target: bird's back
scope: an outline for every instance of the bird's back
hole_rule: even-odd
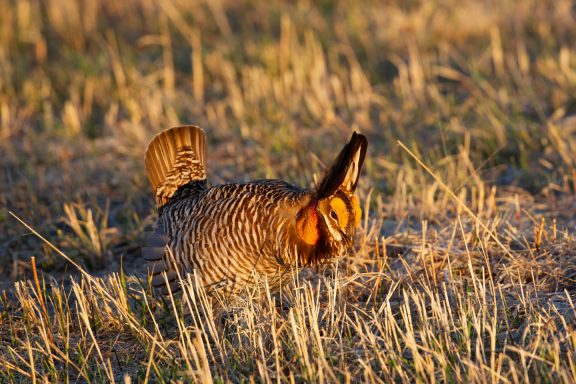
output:
[[[289,260],[293,241],[290,237],[294,224],[292,218],[306,201],[309,192],[277,180],[263,180],[244,184],[230,184],[212,187],[196,195],[183,198],[170,203],[163,209],[159,221],[162,230],[170,239],[168,244],[172,250],[176,265],[184,272],[196,271],[202,284],[210,290],[217,289],[222,292],[236,292],[267,279],[272,286],[277,285],[285,274],[289,272],[293,264]]]
[[[228,184],[207,188],[205,173],[205,144],[204,133],[200,128],[189,126],[175,128],[161,133],[154,138],[149,146],[146,162],[150,181],[153,186],[159,211],[159,216],[155,231],[144,250],[144,257],[150,262],[154,286],[165,287],[166,277],[172,289],[177,288],[178,272],[182,275],[195,272],[202,285],[210,290],[217,289],[222,292],[236,292],[265,279],[274,286],[290,269],[289,258],[291,254],[290,228],[294,226],[292,218],[308,199],[309,192],[278,180],[262,180],[240,184]]]

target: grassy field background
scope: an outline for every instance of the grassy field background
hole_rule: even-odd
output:
[[[576,8],[571,0],[480,1],[284,1],[222,0],[210,1],[0,0],[0,382],[168,382],[172,381],[339,382],[576,382]],[[155,220],[155,208],[142,163],[147,141],[159,130],[182,123],[201,125],[209,133],[209,179],[212,184],[272,177],[311,187],[354,129],[368,135],[370,146],[358,192],[366,213],[352,253],[324,266],[302,272],[283,297],[262,291],[246,296],[243,305],[215,310],[189,278],[182,295],[163,299],[148,288],[139,251],[144,233]]]

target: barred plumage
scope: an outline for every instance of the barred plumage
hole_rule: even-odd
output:
[[[153,285],[166,291],[164,271],[172,289],[177,289],[177,269],[186,273],[194,272],[209,292],[235,293],[266,280],[273,287],[278,287],[292,270],[337,256],[350,247],[353,234],[361,215],[358,199],[354,194],[367,147],[367,139],[355,132],[315,191],[303,189],[278,180],[260,180],[242,184],[228,184],[207,188],[205,167],[206,149],[204,130],[194,126],[182,126],[166,130],[155,136],[149,145],[146,156],[146,170],[154,191],[159,212],[156,229],[143,250],[144,258],[151,263],[150,271],[153,276]]]

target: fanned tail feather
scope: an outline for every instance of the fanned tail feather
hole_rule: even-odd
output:
[[[206,138],[204,130],[196,126],[186,125],[172,128],[162,131],[153,138],[148,146],[145,157],[145,164],[147,176],[153,189],[158,207],[165,205],[180,187],[194,181],[204,181],[206,177]]]
[[[206,174],[206,139],[204,131],[196,126],[187,125],[172,128],[162,131],[151,140],[146,151],[145,160],[146,173],[155,195],[156,203],[159,209],[166,205],[172,198],[176,199],[192,192],[205,188]],[[154,287],[159,289],[162,294],[166,294],[170,290],[174,292],[178,290],[178,274],[175,268],[170,251],[171,238],[166,234],[164,226],[159,222],[154,232],[147,237],[146,246],[142,248],[142,256],[148,263],[149,274],[152,278],[151,282]]]

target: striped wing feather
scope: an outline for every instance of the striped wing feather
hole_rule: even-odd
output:
[[[281,258],[287,256],[280,254],[280,250],[288,247],[288,237],[278,236],[280,229],[291,215],[285,213],[292,210],[295,215],[305,197],[310,195],[310,191],[305,191],[281,181],[271,180],[264,180],[245,184],[230,184],[214,187],[204,192],[195,199],[185,199],[169,204],[163,212],[161,220],[164,224],[170,240],[168,244],[181,271],[188,272],[197,271],[202,282],[209,290],[217,289],[223,292],[239,291],[246,286],[253,285],[257,279],[266,276],[271,280],[285,272],[284,268],[289,267]],[[158,280],[159,286],[164,281]],[[166,254],[162,260],[167,260]],[[166,268],[170,271],[174,268]]]

